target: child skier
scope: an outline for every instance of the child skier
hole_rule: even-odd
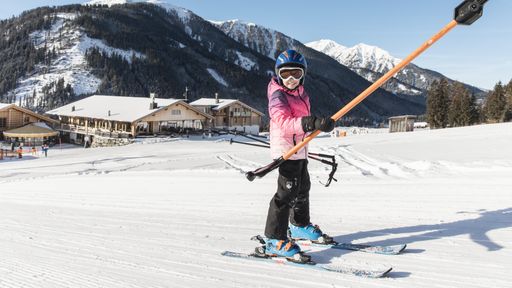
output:
[[[313,225],[310,221],[309,204],[310,179],[307,167],[308,148],[307,145],[279,166],[278,190],[271,200],[266,222],[265,233],[267,239],[265,247],[265,254],[291,258],[300,252],[300,247],[294,243],[293,239],[305,239],[321,243],[332,243],[332,238],[323,233],[317,225]],[[270,142],[272,158],[277,159],[287,152],[311,132],[318,130],[328,133],[334,129],[335,121],[328,117],[324,118],[311,116],[309,98],[303,86],[307,68],[307,63],[303,55],[294,50],[287,50],[280,54],[276,60],[275,71],[277,77],[273,77],[268,86],[268,90],[270,125]]]

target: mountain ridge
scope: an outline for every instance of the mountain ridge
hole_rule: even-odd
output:
[[[375,81],[392,68],[403,60],[393,56],[387,51],[376,46],[360,43],[352,47],[347,47],[332,40],[326,39],[306,43],[305,45],[326,54],[349,68],[371,82]],[[392,80],[385,84],[384,88],[392,93],[409,95],[413,97],[418,96],[426,97],[426,91],[434,81],[438,81],[442,78],[446,79],[451,83],[456,82],[438,72],[429,69],[425,69],[411,63],[392,78]],[[477,87],[463,83],[467,88],[481,98],[485,96],[485,91]]]

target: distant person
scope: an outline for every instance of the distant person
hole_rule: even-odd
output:
[[[17,150],[18,158],[20,159],[22,158],[23,150],[23,146],[19,145]]]
[[[292,240],[302,239],[323,244],[333,243],[333,239],[321,231],[318,225],[310,223],[309,194],[311,184],[308,169],[308,147],[307,145],[279,166],[279,174],[277,184],[277,191],[271,200],[268,211],[265,230],[266,241],[265,254],[288,258],[292,258],[301,252],[300,247]],[[303,86],[307,68],[306,58],[295,50],[286,50],[278,56],[275,65],[275,72],[277,76],[272,78],[268,86],[268,93],[270,124],[270,137],[271,155],[273,159],[279,158],[301,141],[313,131],[318,130],[328,133],[334,129],[335,121],[329,117],[324,118],[311,115],[309,96]]]
[[[36,156],[36,152],[37,152],[35,145],[33,145],[31,149],[32,155],[35,156]]]
[[[43,153],[44,153],[44,156],[47,157],[49,147],[48,144],[44,143],[41,148]]]

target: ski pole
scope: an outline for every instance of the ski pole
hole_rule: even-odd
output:
[[[331,171],[329,174],[328,178],[327,183],[322,183],[320,180],[319,182],[326,187],[328,187],[332,181],[333,179],[336,183],[338,181],[334,176],[335,172],[337,171],[338,163],[336,163],[335,156],[333,155],[329,155],[317,153],[314,153],[308,152],[308,158],[311,159],[315,160],[324,164],[331,166]],[[270,148],[270,146],[268,145],[257,144],[251,143],[242,142],[231,139],[230,140],[230,144],[234,144],[233,143],[246,145],[259,147],[266,148]],[[325,160],[320,158],[327,158],[331,159],[331,161]]]
[[[338,120],[385,83],[411,62],[417,57],[459,24],[466,25],[470,25],[480,18],[483,13],[483,5],[489,0],[465,0],[460,5],[455,8],[454,19],[450,22],[431,38],[409,55],[370,86],[331,117],[334,121]],[[277,168],[313,139],[320,134],[321,130],[316,130],[309,135],[279,158],[267,165],[246,173],[246,177],[250,182],[257,178],[263,177],[271,171]]]
[[[333,164],[337,164],[335,162],[335,157],[334,155],[330,155],[314,153],[308,152],[308,158],[318,161],[324,164],[333,166]],[[243,142],[231,139],[230,140],[230,145],[234,144],[232,143],[245,145],[258,147],[265,148],[270,148],[270,146],[266,145],[250,143]],[[317,157],[328,158],[332,161],[328,161]]]
[[[268,145],[270,145],[270,143],[264,140],[260,139],[257,138],[250,135],[242,134],[237,134],[240,135],[246,138],[262,143]],[[236,133],[235,135],[237,135]]]
[[[270,148],[270,146],[266,145],[259,144],[249,143],[238,141],[231,139],[230,140],[230,144],[237,143],[235,144],[240,144],[244,145],[253,146],[265,148]]]
[[[335,156],[333,155],[329,155],[325,154],[317,153],[308,152],[308,155],[311,155],[320,157],[325,158],[329,158],[333,160],[334,160]]]

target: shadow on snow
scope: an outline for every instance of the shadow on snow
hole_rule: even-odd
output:
[[[364,242],[357,242],[358,244],[379,245],[388,245],[407,244],[407,249],[402,253],[421,253],[426,250],[417,248],[421,247],[418,242],[464,235],[468,235],[471,240],[476,244],[485,247],[489,252],[501,250],[506,247],[501,246],[490,239],[487,233],[493,230],[508,228],[512,227],[512,208],[508,208],[494,211],[480,210],[474,212],[460,211],[459,214],[479,214],[477,218],[463,220],[447,223],[411,226],[358,232],[334,237],[337,242],[351,242],[356,240],[385,235],[413,234],[415,235],[399,236],[380,241]],[[314,260],[321,263],[329,263],[331,259],[350,253],[355,251],[329,249],[319,251],[308,253],[317,259]],[[393,278],[397,278],[408,277],[411,273],[398,271],[389,274]]]

